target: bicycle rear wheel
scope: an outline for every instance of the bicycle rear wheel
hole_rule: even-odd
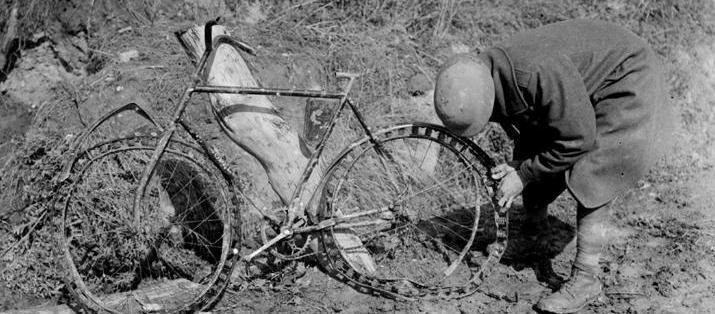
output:
[[[491,189],[493,183],[486,175],[494,162],[474,145],[441,127],[427,124],[410,124],[396,127],[377,133],[375,143],[367,139],[350,146],[331,166],[324,176],[321,205],[321,219],[335,219],[339,223],[323,233],[322,241],[325,251],[321,260],[331,274],[360,291],[390,297],[454,297],[474,292],[481,276],[498,259],[506,244],[505,217],[500,212],[492,223],[479,220],[486,212],[494,212]],[[479,246],[493,241],[502,245],[501,250],[489,250],[485,244],[480,252]],[[484,227],[496,224],[498,228]]]
[[[232,268],[238,257],[234,249],[239,243],[237,225],[232,211],[237,205],[232,182],[222,175],[220,166],[210,160],[200,149],[172,140],[160,158],[141,197],[140,206],[134,212],[133,203],[143,174],[156,146],[157,139],[153,137],[135,137],[102,143],[81,153],[73,162],[69,183],[62,188],[63,224],[61,245],[68,273],[68,287],[79,302],[92,311],[119,313],[160,312],[194,312],[211,305],[227,285]]]

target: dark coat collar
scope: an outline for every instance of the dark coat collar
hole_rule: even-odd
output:
[[[515,72],[513,63],[504,49],[499,47],[493,47],[480,54],[480,57],[486,59],[491,65],[492,79],[493,77],[495,88],[495,102],[492,117],[492,121],[503,123],[513,119],[514,117],[530,110],[530,106],[526,102],[518,86],[517,77]]]

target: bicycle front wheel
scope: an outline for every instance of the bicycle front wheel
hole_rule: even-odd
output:
[[[331,166],[324,176],[321,197],[322,219],[332,219],[337,223],[323,234],[324,253],[322,262],[333,276],[362,292],[392,297],[460,296],[474,291],[480,275],[498,259],[499,252],[482,247],[481,253],[478,246],[496,239],[505,245],[504,233],[488,235],[486,225],[495,225],[480,220],[485,211],[494,212],[491,190],[493,183],[486,175],[494,162],[475,145],[439,126],[426,124],[411,124],[395,127],[375,134],[375,140],[366,139],[350,146]],[[498,229],[504,229],[504,221],[496,221],[501,224]]]
[[[238,247],[239,234],[231,211],[237,206],[232,183],[222,172],[219,165],[213,162],[200,150],[180,142],[170,141],[152,172],[137,208],[133,206],[143,174],[156,146],[157,139],[153,137],[135,137],[107,142],[86,150],[74,160],[68,183],[63,188],[63,228],[61,245],[68,273],[68,288],[82,305],[93,311],[119,313],[174,312],[195,312],[212,304],[227,285],[234,264],[237,258],[233,248]]]

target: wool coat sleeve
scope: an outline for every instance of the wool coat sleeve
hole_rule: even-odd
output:
[[[517,173],[525,184],[537,180],[543,176],[556,174],[571,168],[584,154],[596,148],[596,117],[582,77],[570,58],[562,55],[557,55],[546,58],[537,64],[535,74],[536,83],[534,88],[529,88],[529,98],[533,99],[533,113],[535,122],[545,133],[538,136],[545,136],[544,147],[540,147],[536,155],[526,160],[520,165]]]

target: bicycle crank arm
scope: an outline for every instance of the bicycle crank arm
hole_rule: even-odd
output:
[[[370,215],[386,213],[393,213],[395,206],[393,205],[389,205],[380,208],[344,215],[338,217],[322,220],[318,224],[302,227],[294,226],[291,230],[295,233],[304,233],[316,231],[331,227],[344,228],[382,223],[389,223],[389,219],[378,218],[373,220],[359,222],[349,223],[352,219]]]
[[[294,229],[293,232],[297,234],[300,233],[307,233],[322,230],[328,228],[347,229],[355,227],[367,226],[368,225],[391,224],[391,221],[386,219],[377,219],[350,223],[350,222],[339,221],[336,219],[329,219],[331,220],[326,220],[316,225]],[[341,220],[343,218],[338,218]]]
[[[273,246],[278,242],[297,233],[307,233],[322,230],[328,228],[350,228],[362,226],[380,224],[391,225],[391,220],[379,218],[365,221],[355,222],[349,222],[353,219],[369,215],[384,213],[392,213],[394,209],[393,205],[384,207],[346,215],[321,221],[321,222],[315,225],[304,227],[285,228],[276,236],[267,242],[262,246],[243,258],[246,261],[250,261],[258,255]]]
[[[291,229],[284,229],[278,235],[267,242],[262,246],[243,258],[245,261],[249,262],[259,254],[268,249],[274,245],[278,242],[294,234],[294,231]]]

